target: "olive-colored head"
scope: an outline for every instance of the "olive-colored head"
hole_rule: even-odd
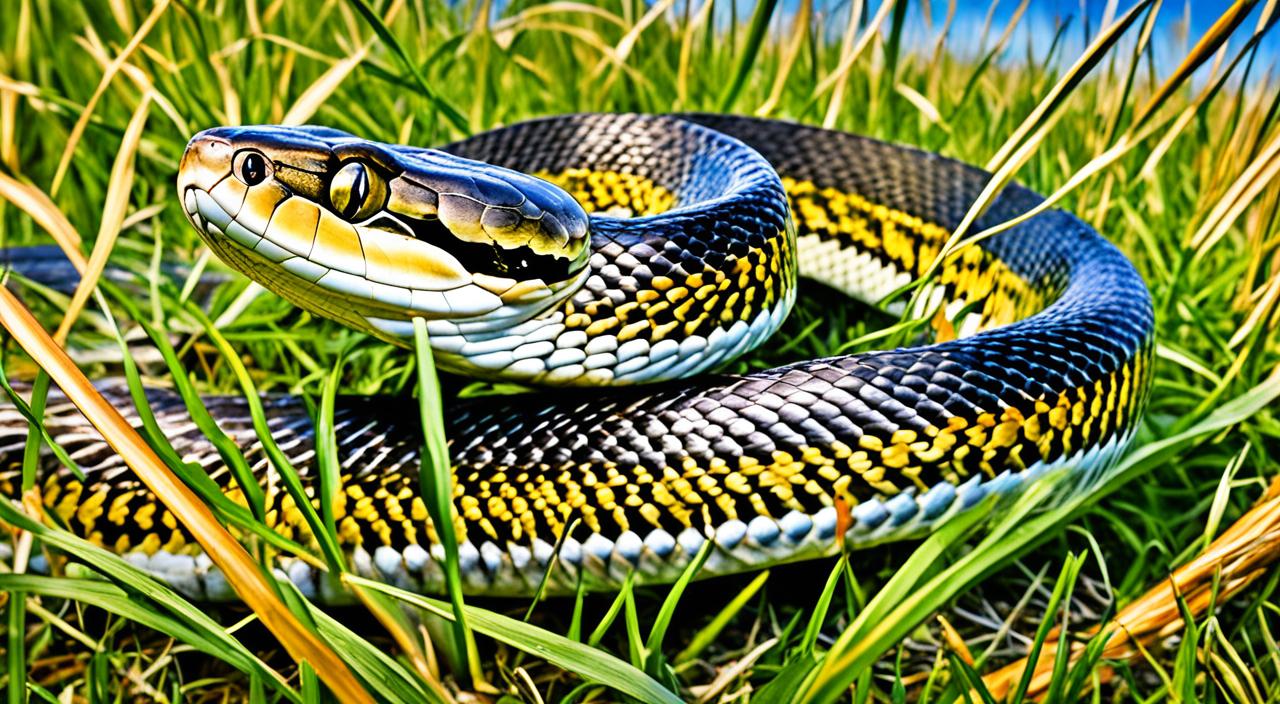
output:
[[[263,126],[209,129],[193,137],[182,159],[178,180],[179,193],[188,218],[218,255],[233,267],[308,310],[391,339],[402,335],[408,318],[520,320],[536,314],[574,290],[585,274],[589,252],[588,219],[581,206],[562,190],[533,177],[433,150],[374,143],[329,128]]]

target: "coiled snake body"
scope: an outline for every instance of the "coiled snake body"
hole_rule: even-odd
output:
[[[716,543],[700,574],[721,574],[834,553],[841,541],[852,547],[920,535],[948,517],[1065,465],[1082,491],[1131,440],[1149,389],[1153,318],[1146,285],[1123,255],[1075,216],[1051,209],[947,258],[913,312],[931,317],[933,344],[813,360],[739,376],[703,374],[763,342],[787,316],[800,274],[873,303],[926,271],[987,181],[985,172],[933,154],[792,123],[727,116],[595,115],[557,116],[487,132],[437,151],[370,143],[326,128],[221,128],[197,135],[184,157],[178,184],[186,213],[221,259],[301,306],[396,342],[412,336],[412,317],[425,317],[440,364],[455,371],[540,385],[623,386],[454,402],[447,410],[463,580],[470,593],[531,595],[550,567],[550,592],[615,588],[631,573],[638,582],[673,581],[708,539]],[[417,486],[421,434],[413,399],[343,398],[335,416],[343,471],[337,530],[356,570],[416,591],[442,591],[441,554]],[[167,511],[127,471],[74,409],[54,397],[47,412],[49,428],[88,474],[83,484],[49,460],[44,500],[72,529],[122,553],[197,598],[228,598],[226,583]],[[258,447],[243,399],[212,396],[205,401],[223,429],[245,449],[266,489],[270,521],[287,536],[306,543],[306,529]],[[231,475],[173,392],[152,390],[150,400],[175,448],[238,497]],[[306,477],[315,476],[311,418],[297,397],[266,398],[273,435]],[[1011,185],[975,224],[980,229],[1023,213],[1041,199]],[[340,591],[308,563],[284,557],[279,568],[307,593],[335,599]],[[0,435],[0,453],[20,457],[24,425]]]

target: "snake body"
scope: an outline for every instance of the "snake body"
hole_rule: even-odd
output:
[[[792,306],[798,273],[872,303],[924,273],[990,178],[981,170],[923,151],[787,122],[718,115],[657,116],[593,114],[547,118],[486,132],[438,151],[376,144],[323,128],[220,128],[192,140],[178,181],[188,215],[221,259],[298,304],[392,341],[405,342],[414,316],[424,316],[443,367],[538,385],[619,386],[451,402],[446,412],[464,589],[474,594],[529,595],[544,578],[551,593],[675,580],[709,540],[715,542],[700,575],[722,574],[831,554],[841,549],[922,535],[948,517],[1067,466],[1074,491],[1086,491],[1131,441],[1150,387],[1153,316],[1147,287],[1127,259],[1085,223],[1064,211],[1049,209],[946,259],[912,311],[932,319],[930,345],[804,361],[744,375],[703,375],[772,335]],[[413,399],[340,397],[335,418],[343,476],[337,507],[338,535],[356,571],[418,591],[443,591],[442,554],[417,486],[421,433]],[[87,473],[83,483],[49,459],[43,487],[46,505],[74,530],[135,560],[197,599],[231,597],[216,568],[69,404],[54,397],[46,413],[50,431]],[[303,543],[310,537],[256,441],[243,398],[211,396],[204,401],[224,431],[242,447],[266,489],[270,524]],[[231,474],[174,393],[154,388],[148,397],[175,449],[239,499]],[[316,474],[312,421],[300,398],[278,395],[265,398],[272,434],[309,482]],[[1042,200],[1021,186],[1008,186],[974,224],[979,230],[1023,213]],[[279,570],[307,593],[335,600],[342,592],[307,561],[282,556]],[[0,452],[13,467],[26,432],[16,411],[0,410]],[[102,386],[128,407],[120,385]]]

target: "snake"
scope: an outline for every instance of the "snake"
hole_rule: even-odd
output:
[[[215,127],[191,138],[177,170],[178,195],[186,218],[221,261],[302,309],[400,346],[412,346],[420,318],[440,369],[529,387],[531,393],[447,400],[442,420],[449,442],[458,571],[467,594],[519,597],[674,582],[697,560],[698,578],[740,572],[923,536],[964,511],[998,512],[1001,500],[1039,482],[1059,481],[1065,492],[1090,490],[1132,443],[1150,391],[1155,316],[1144,280],[1121,251],[1071,212],[1041,205],[1044,198],[1018,184],[1007,184],[971,224],[965,218],[993,178],[989,172],[928,151],[782,120],[715,114],[595,114],[551,116],[496,128],[435,149],[380,143],[326,127]],[[415,398],[339,396],[333,418],[341,477],[332,499],[337,539],[353,571],[415,592],[444,592],[446,553],[418,485],[423,437]],[[136,478],[68,401],[54,392],[45,411],[46,429],[83,470],[83,480],[46,455],[39,483],[51,518],[199,600],[233,599],[228,583],[172,513]],[[737,374],[717,371],[773,336],[803,290],[800,278],[922,322],[922,331],[895,349],[838,355]],[[202,402],[222,431],[240,447],[265,493],[267,525],[305,546],[314,539],[259,442],[243,395],[209,395]],[[239,503],[246,495],[177,392],[156,386],[145,396],[172,447]],[[316,424],[304,398],[274,392],[261,397],[270,431],[318,506]],[[316,561],[281,553],[274,569],[311,598],[340,602],[346,592]],[[26,435],[26,421],[11,407],[0,410],[0,489],[13,492]],[[982,230],[1012,220],[1013,225],[955,248],[952,237],[964,224]],[[100,391],[139,423],[123,384],[104,382]],[[891,295],[923,281],[911,298]]]

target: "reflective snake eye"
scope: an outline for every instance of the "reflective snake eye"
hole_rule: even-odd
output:
[[[362,162],[353,161],[346,164],[332,176],[330,188],[330,200],[334,210],[345,220],[355,222],[366,220],[381,209],[385,203],[387,195],[385,182],[377,172]]]
[[[248,186],[252,187],[264,181],[271,174],[271,164],[260,152],[247,150],[236,155],[233,165],[233,172],[236,178]]]

